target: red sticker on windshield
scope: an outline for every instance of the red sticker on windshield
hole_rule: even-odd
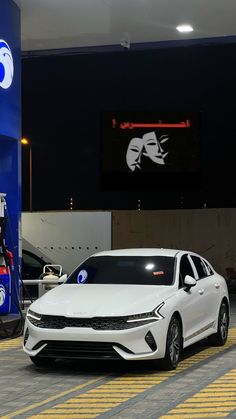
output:
[[[160,275],[164,275],[164,271],[156,271],[152,273],[154,274],[153,275],[157,276]]]

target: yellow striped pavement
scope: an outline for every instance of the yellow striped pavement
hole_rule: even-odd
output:
[[[213,356],[221,353],[236,344],[236,327],[230,330],[228,339],[224,347],[220,347],[208,348],[195,355],[188,359],[181,361],[177,369],[173,371],[163,372],[152,372],[136,374],[134,373],[127,374],[111,380],[74,397],[30,417],[30,419],[86,419],[95,418],[104,413],[114,408],[148,390],[156,386],[196,364]],[[179,419],[190,418],[189,413],[185,415],[185,408],[180,407],[184,412],[176,413],[175,419]],[[197,417],[200,418],[210,417],[208,410],[203,410],[208,407],[202,407],[201,416],[191,416],[191,418]],[[229,410],[221,410],[222,415],[228,415]],[[224,386],[224,394],[232,393],[231,388],[229,392]],[[214,412],[215,417],[219,417],[216,409]],[[224,407],[234,408],[234,405],[227,405]],[[8,419],[8,416],[4,416],[4,419]],[[192,414],[199,414],[197,412]]]
[[[236,369],[233,369],[211,383],[199,392],[184,401],[171,410],[165,415],[162,416],[158,419],[187,419],[196,418],[200,419],[204,417],[226,417],[236,409]]]
[[[22,346],[23,341],[22,337],[17,337],[19,338],[9,339],[5,339],[2,341],[0,341],[0,354],[2,350],[3,351],[18,348]]]

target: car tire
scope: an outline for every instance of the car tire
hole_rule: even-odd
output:
[[[36,365],[39,366],[43,366],[45,367],[53,365],[56,359],[57,358],[50,358],[37,356],[34,356],[30,357],[31,361]]]
[[[166,343],[166,348],[165,357],[161,360],[160,364],[161,368],[167,370],[171,370],[176,369],[177,366],[179,361],[182,345],[182,333],[181,326],[180,322],[177,317],[172,317],[168,328]]]
[[[217,332],[214,334],[208,337],[208,341],[211,346],[222,346],[226,343],[228,335],[229,318],[229,314],[227,304],[224,302],[222,302],[220,308],[218,318],[218,325]]]

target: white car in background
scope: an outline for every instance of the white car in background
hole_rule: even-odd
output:
[[[182,349],[208,336],[211,345],[224,345],[227,339],[229,320],[229,300],[226,282],[223,277],[216,273],[210,263],[196,253],[170,249],[151,249],[130,249],[106,251],[95,254],[85,261],[72,273],[64,284],[50,291],[36,301],[29,307],[25,324],[24,337],[24,350],[36,365],[44,365],[54,362],[57,358],[98,359],[150,360],[161,360],[160,366],[165,369],[173,369],[177,366]]]

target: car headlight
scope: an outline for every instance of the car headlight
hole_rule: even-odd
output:
[[[42,315],[35,312],[30,309],[28,309],[27,316],[27,318],[37,320],[41,320]]]
[[[165,303],[163,301],[161,304],[156,307],[153,311],[139,314],[131,315],[128,317],[126,321],[129,323],[134,322],[156,321],[159,320],[164,319],[164,317],[160,312],[161,308],[163,307]]]

